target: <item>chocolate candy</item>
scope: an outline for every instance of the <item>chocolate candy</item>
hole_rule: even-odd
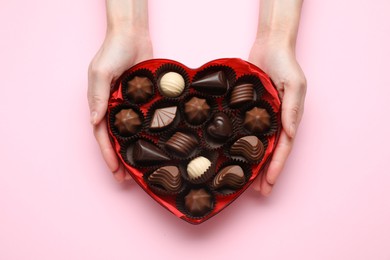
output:
[[[242,84],[234,87],[234,89],[232,91],[230,99],[230,105],[233,107],[237,107],[242,105],[246,103],[254,100],[254,93],[253,84]]]
[[[202,189],[193,189],[185,196],[184,201],[184,205],[189,214],[193,215],[191,216],[199,217],[204,215],[211,210],[213,205],[212,200],[211,194],[208,193],[205,189],[201,188]]]
[[[166,142],[165,147],[167,150],[180,156],[183,157],[189,156],[194,149],[196,148],[199,143],[197,138],[191,134],[189,134],[181,132],[177,132]]]
[[[160,168],[155,171],[148,177],[148,181],[153,185],[160,187],[165,190],[172,193],[179,192],[182,186],[182,181],[178,167],[174,166],[165,166]]]
[[[127,95],[130,100],[131,101],[138,104],[139,103],[143,103],[153,95],[153,85],[151,81],[147,77],[143,77],[135,76],[132,80],[128,81],[127,86],[127,92],[126,90]]]
[[[254,108],[246,112],[245,117],[244,123],[244,127],[249,131],[253,133],[261,133],[269,129],[271,124],[271,117],[269,113],[268,113],[266,109],[257,107],[254,107]]]
[[[136,133],[140,128],[142,123],[140,118],[138,114],[132,109],[123,109],[115,115],[115,118],[114,125],[118,130],[121,135],[131,135]]]
[[[153,129],[163,128],[171,124],[175,118],[176,117],[177,107],[173,106],[171,107],[160,108],[155,110],[151,121],[150,128]]]
[[[208,170],[211,165],[211,164],[210,160],[202,156],[199,156],[191,161],[188,165],[187,168],[187,172],[190,179],[195,179],[200,177]]]
[[[141,164],[145,164],[152,165],[158,164],[162,162],[170,160],[170,159],[160,148],[153,144],[145,140],[139,139],[135,144],[133,149],[131,150],[129,146],[126,154],[128,158],[132,156],[135,162]],[[129,158],[128,161],[132,161]]]
[[[213,95],[221,95],[225,93],[227,89],[228,85],[228,82],[225,75],[223,71],[219,71],[207,75],[195,81],[193,81],[191,85],[198,91]]]
[[[184,110],[187,121],[192,124],[200,124],[204,122],[207,118],[209,114],[210,110],[210,107],[205,99],[194,97],[192,97],[189,101],[185,103]]]
[[[169,72],[165,74],[164,74],[160,80],[160,90],[164,96],[169,97],[178,97],[183,91],[185,86],[185,82],[183,77],[178,73],[174,72]]]
[[[236,155],[244,157],[246,160],[253,163],[261,159],[264,153],[264,146],[262,142],[255,136],[246,136],[239,139],[231,146],[230,151],[231,155]]]
[[[219,141],[223,141],[226,140],[232,135],[233,131],[233,127],[232,123],[230,119],[226,114],[221,112],[217,112],[213,117],[212,121],[211,121],[207,127],[207,132],[210,136]]]
[[[212,185],[214,189],[220,189],[222,188],[233,189],[235,190],[241,188],[245,183],[245,177],[243,169],[238,165],[231,165],[225,167],[219,171],[213,180]]]

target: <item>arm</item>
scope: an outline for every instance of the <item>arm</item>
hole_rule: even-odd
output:
[[[283,129],[273,157],[269,166],[265,173],[258,180],[257,187],[264,196],[268,195],[271,191],[286,162],[288,156],[292,148],[295,135],[303,113],[306,90],[306,80],[303,72],[296,59],[295,52],[296,39],[299,25],[300,15],[303,0],[261,0],[260,5],[259,22],[257,36],[249,57],[249,60],[264,70],[271,78],[275,84],[282,102],[282,123]]]
[[[124,167],[120,164],[111,144],[108,135],[105,118],[110,90],[111,84],[128,68],[141,61],[152,57],[152,47],[149,34],[148,23],[148,9],[147,0],[106,0],[107,24],[106,36],[102,45],[90,64],[88,72],[88,99],[90,111],[90,118],[93,128],[95,137],[100,147],[104,159],[118,181],[122,181],[127,177]]]

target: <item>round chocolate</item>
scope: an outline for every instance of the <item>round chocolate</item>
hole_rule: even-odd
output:
[[[244,157],[246,160],[253,163],[259,160],[260,160],[264,153],[264,146],[262,142],[260,141],[258,137],[254,136],[246,136],[239,139],[231,146],[230,151],[231,155],[236,155]]]
[[[131,101],[138,104],[138,103],[142,103],[148,100],[153,94],[153,85],[151,81],[146,77],[135,76],[133,79],[127,82],[127,89],[126,93],[130,101]]]
[[[190,161],[190,162],[187,167],[187,172],[190,179],[196,179],[203,175],[206,171],[210,168],[211,164],[210,160],[202,156],[200,156]]]
[[[185,103],[184,108],[185,115],[188,122],[192,124],[200,124],[204,122],[207,118],[209,114],[210,110],[210,107],[206,100],[207,99],[198,98],[193,96],[190,100]]]
[[[184,200],[184,204],[185,208],[191,216],[198,217],[200,217],[204,215],[212,209],[213,203],[212,199],[212,195],[205,190],[206,189],[200,188],[202,189],[193,189],[185,196]]]
[[[142,123],[140,118],[138,114],[132,109],[123,109],[115,115],[115,118],[114,125],[118,130],[120,134],[126,136],[135,134],[140,128]]]
[[[185,85],[185,81],[183,77],[179,73],[173,72],[170,72],[166,73],[161,77],[159,85],[160,85],[160,90],[164,96],[169,97],[176,97],[180,96],[184,89]]]
[[[250,110],[246,112],[244,122],[244,127],[249,131],[253,133],[261,133],[269,129],[271,125],[271,117],[269,113],[268,113],[266,109],[258,107],[255,107]]]

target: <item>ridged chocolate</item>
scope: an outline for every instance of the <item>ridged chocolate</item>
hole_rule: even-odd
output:
[[[179,169],[175,166],[165,166],[160,168],[155,171],[148,177],[148,181],[153,185],[160,187],[167,191],[172,192],[179,192],[182,186],[182,181]]]
[[[138,114],[132,109],[123,109],[115,115],[114,127],[115,126],[121,135],[130,135],[134,134],[138,131],[141,126],[141,120]]]
[[[225,167],[219,171],[215,177],[214,177],[212,185],[214,189],[227,188],[233,189],[235,190],[241,188],[245,183],[245,177],[243,169],[238,165],[231,165]]]
[[[183,157],[190,155],[192,153],[199,143],[196,137],[191,134],[189,134],[181,132],[177,132],[165,143],[165,148],[169,151]]]
[[[194,97],[187,101],[184,106],[184,110],[186,117],[187,121],[192,124],[200,124],[204,122],[207,118],[209,116],[210,108],[206,100],[201,98]]]
[[[152,165],[160,163],[166,161],[170,160],[170,159],[160,148],[153,144],[147,141],[141,139],[136,142],[132,151],[132,155],[129,148],[127,151],[127,156],[133,156],[134,161],[137,163],[144,164],[148,164]]]
[[[255,162],[259,160],[260,160],[264,153],[264,146],[262,142],[255,136],[246,136],[239,139],[231,146],[230,151],[231,155],[235,155],[242,156],[247,160],[250,162]]]
[[[247,102],[253,101],[254,99],[254,93],[253,84],[242,84],[234,87],[234,89],[232,91],[230,99],[230,105],[233,107],[241,106]]]
[[[225,93],[227,89],[228,85],[228,82],[225,75],[223,71],[219,71],[212,73],[205,76],[195,81],[193,81],[191,85],[197,90],[208,94],[217,95],[221,95]]]
[[[173,122],[176,116],[177,108],[176,106],[174,106],[170,107],[160,108],[155,110],[151,121],[150,128],[153,129],[163,128],[167,126]]]
[[[232,135],[233,131],[233,127],[232,123],[230,119],[225,113],[221,112],[217,112],[213,117],[212,121],[209,123],[206,130],[209,135],[215,139],[219,141],[223,141],[226,140]]]
[[[143,77],[135,76],[132,80],[128,81],[127,86],[127,92],[126,90],[127,95],[130,100],[131,101],[135,103],[140,103],[144,102],[153,95],[153,85],[151,81],[146,77]]]
[[[185,81],[182,75],[176,72],[169,72],[165,74],[164,74],[160,80],[160,90],[164,96],[169,97],[178,97],[183,92],[185,85]]]
[[[193,215],[191,216],[199,217],[204,215],[212,209],[212,198],[211,194],[206,191],[206,190],[202,188],[200,189],[194,189],[192,190],[185,196],[184,201],[184,205],[189,214]]]
[[[200,156],[196,158],[192,160],[191,160],[187,166],[187,172],[190,179],[194,179],[198,178],[204,174],[210,168],[211,164],[210,160],[205,157],[201,156]]]
[[[253,133],[261,133],[269,129],[271,125],[271,117],[269,113],[268,113],[266,109],[257,107],[254,107],[254,108],[246,112],[244,122],[244,127],[249,131]]]

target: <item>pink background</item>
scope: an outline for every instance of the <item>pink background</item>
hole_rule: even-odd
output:
[[[39,0],[35,1],[1,1],[0,16],[0,86],[1,90],[0,113],[0,259],[238,259],[285,259],[390,260],[390,169],[389,165],[390,127],[387,114],[390,110],[390,36],[390,4],[386,1],[305,1],[302,15],[297,54],[308,80],[308,90],[305,115],[289,161],[270,198],[265,199],[250,189],[220,214],[199,226],[193,226],[175,217],[151,199],[135,183],[118,185],[105,165],[91,131],[86,96],[87,66],[102,41],[105,31],[105,10],[103,0],[68,1]],[[226,57],[247,58],[256,30],[258,1],[210,1],[150,0],[150,24],[156,57],[175,59],[191,67],[197,67],[211,59]]]

